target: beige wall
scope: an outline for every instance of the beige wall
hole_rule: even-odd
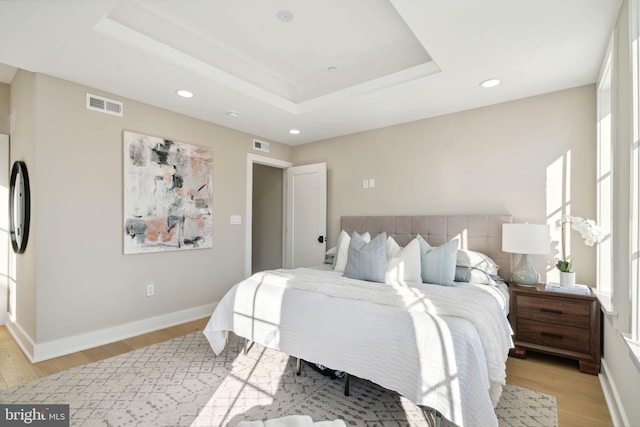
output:
[[[9,134],[10,120],[10,87],[8,84],[0,83],[0,134]]]
[[[595,218],[595,86],[582,87],[439,117],[299,146],[294,149],[294,164],[328,162],[328,232],[330,247],[336,243],[340,215],[357,215],[511,213],[516,222],[551,223],[553,245],[557,245],[560,234],[555,223],[563,212],[590,218]],[[595,249],[585,246],[575,231],[571,236],[572,254],[579,282],[595,285]],[[543,279],[558,280],[554,266],[557,250],[547,256],[533,256],[533,262]],[[362,179],[375,178],[375,189],[362,189]]]
[[[252,152],[253,136],[46,76],[20,71],[12,88],[12,103],[17,112],[13,159],[22,157],[21,150],[25,147],[34,193],[34,232],[25,254],[18,257],[34,261],[28,265],[18,266],[18,322],[37,344],[151,318],[219,301],[226,291],[244,275],[244,226],[230,224],[230,215],[245,212],[247,152]],[[213,249],[131,255],[123,256],[123,146],[122,139],[124,129],[212,148],[214,158],[214,213]],[[85,110],[85,92],[89,91],[124,101],[125,118]],[[272,142],[270,156],[287,160],[291,157],[291,147]],[[155,297],[145,297],[146,283],[155,283]]]
[[[37,80],[34,74],[19,71],[14,78],[11,85],[11,110],[15,115],[15,128],[10,136],[10,164],[19,159],[26,163],[30,180],[31,202],[31,210],[30,231],[25,252],[17,257],[12,251],[9,256],[10,266],[10,284],[16,303],[11,311],[19,327],[35,342],[37,332],[37,301],[36,282],[37,274],[36,255],[37,251],[35,242],[38,236],[38,223],[37,216],[32,214],[38,210],[40,203],[38,199],[40,188],[34,183],[37,169],[37,156],[36,144],[38,131],[36,120],[37,110]]]

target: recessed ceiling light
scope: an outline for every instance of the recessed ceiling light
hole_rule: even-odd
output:
[[[297,135],[300,134],[300,130],[296,129],[291,129],[290,128],[289,133],[293,135]]]
[[[480,83],[480,86],[484,88],[491,88],[497,86],[501,83],[501,80],[497,78],[491,78]]]
[[[292,21],[294,17],[293,13],[287,10],[280,10],[282,11],[278,11],[276,15],[279,20],[283,22],[290,22]]]
[[[235,118],[239,117],[239,112],[237,111],[231,110],[227,112],[227,115],[230,117]]]
[[[176,94],[184,98],[191,98],[195,95],[193,93],[187,90],[178,90],[177,89]]]

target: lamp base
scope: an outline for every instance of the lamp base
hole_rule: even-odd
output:
[[[530,286],[536,286],[539,282],[539,274],[536,272],[531,263],[528,254],[521,254],[520,260],[518,264],[511,274],[511,280],[521,285]]]

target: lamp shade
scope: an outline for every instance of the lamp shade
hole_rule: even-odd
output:
[[[505,252],[521,254],[548,254],[550,250],[550,234],[548,225],[532,224],[502,224],[502,250]]]

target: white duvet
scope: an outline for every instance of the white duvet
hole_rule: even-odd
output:
[[[258,273],[234,286],[217,306],[204,332],[217,355],[224,350],[228,330],[268,347],[366,379],[399,393],[418,405],[436,409],[447,419],[460,426],[497,426],[497,420],[493,409],[500,395],[506,376],[505,366],[508,350],[512,346],[510,326],[497,300],[489,294],[471,291],[462,287],[448,287],[420,284],[380,284],[346,278],[335,272],[301,268],[292,270],[275,270]]]

